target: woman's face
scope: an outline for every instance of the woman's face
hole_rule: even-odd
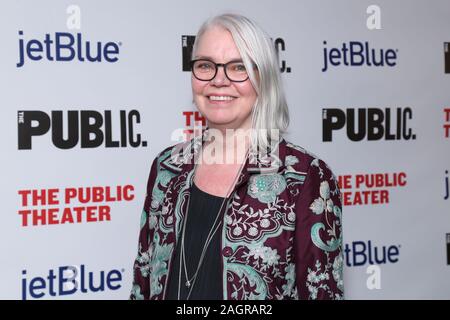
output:
[[[200,112],[208,121],[209,128],[226,129],[251,128],[251,112],[256,100],[257,96],[256,92],[251,83],[250,78],[243,82],[232,82],[225,75],[223,67],[219,67],[215,78],[209,81],[203,81],[196,79],[192,74],[192,88],[194,101]],[[215,26],[210,28],[201,36],[194,59],[205,58],[217,63],[226,63],[233,60],[240,60],[242,59],[230,32],[220,27]],[[215,100],[214,96],[222,96],[231,97],[231,100]]]

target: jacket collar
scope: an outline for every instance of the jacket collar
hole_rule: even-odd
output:
[[[196,136],[188,141],[173,146],[161,162],[162,167],[174,173],[183,175],[184,173],[192,171],[195,166],[195,160],[199,155],[204,142],[207,140],[208,128],[206,128],[201,135]],[[256,174],[275,173],[280,173],[285,168],[286,148],[286,143],[285,139],[281,137],[279,141],[274,147],[274,152],[267,155],[262,158],[254,154],[250,154],[245,163],[240,176],[236,184],[238,186],[248,181],[252,175]]]

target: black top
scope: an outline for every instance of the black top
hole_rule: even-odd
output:
[[[205,244],[208,235],[220,209],[222,202],[225,198],[220,197],[209,194],[201,190],[193,182],[191,190],[186,226],[185,239],[185,258],[187,266],[188,277],[192,278],[198,265],[201,253]],[[221,238],[223,218],[223,214],[226,204],[226,202],[222,208],[221,212],[216,224],[220,224],[206,251],[205,256],[194,283],[189,300],[223,300],[221,261]],[[181,232],[177,243],[175,255],[172,263],[167,290],[166,299],[171,300],[177,300],[178,296],[181,244],[181,236]],[[180,300],[186,300],[190,289],[185,286],[186,280],[184,266],[181,271]]]

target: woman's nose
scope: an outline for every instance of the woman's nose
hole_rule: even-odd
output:
[[[219,66],[217,71],[216,76],[210,81],[215,85],[229,85],[230,81],[227,77],[225,73],[225,70],[223,66]]]

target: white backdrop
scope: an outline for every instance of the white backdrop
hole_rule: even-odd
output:
[[[244,14],[258,22],[272,37],[278,49],[291,113],[291,126],[287,139],[306,148],[326,161],[340,178],[346,201],[344,208],[344,242],[346,247],[345,294],[347,299],[450,298],[450,269],[446,236],[450,231],[448,191],[450,148],[445,129],[450,123],[444,110],[450,106],[450,74],[445,72],[445,61],[450,70],[450,54],[444,43],[450,42],[450,1],[273,1],[267,0],[229,1],[40,1],[1,1],[0,12],[0,133],[2,149],[0,186],[2,209],[0,217],[0,299],[127,299],[131,286],[132,265],[136,254],[139,223],[150,165],[155,155],[173,142],[170,135],[176,128],[192,128],[184,112],[194,111],[190,89],[190,73],[183,71],[183,36],[194,36],[200,24],[211,15],[230,11]],[[366,45],[379,62],[380,50],[389,57],[382,67],[369,64],[351,65],[349,48],[358,49]],[[353,118],[356,123],[356,131],[377,132],[381,129],[400,136],[390,139],[386,134],[374,140],[364,133],[359,141],[352,141],[346,131],[353,132]],[[99,41],[103,52],[100,63],[86,61],[86,45],[91,46],[91,56],[96,56]],[[323,129],[340,120],[343,128],[332,131],[332,141],[324,141]],[[357,178],[379,174],[379,185],[356,184]],[[84,200],[76,197],[95,187],[97,197]],[[358,116],[371,114],[381,110],[370,122],[366,117],[358,127]],[[329,55],[327,71],[323,72],[325,48]],[[57,38],[62,58],[70,61],[57,61]],[[71,37],[82,42],[67,49]],[[77,288],[70,282],[77,269]],[[388,186],[399,175],[401,184]],[[354,54],[353,63],[359,64],[361,55]],[[58,141],[69,139],[64,150]],[[21,62],[21,45],[24,52],[23,66]],[[371,30],[371,22],[381,28]]]

